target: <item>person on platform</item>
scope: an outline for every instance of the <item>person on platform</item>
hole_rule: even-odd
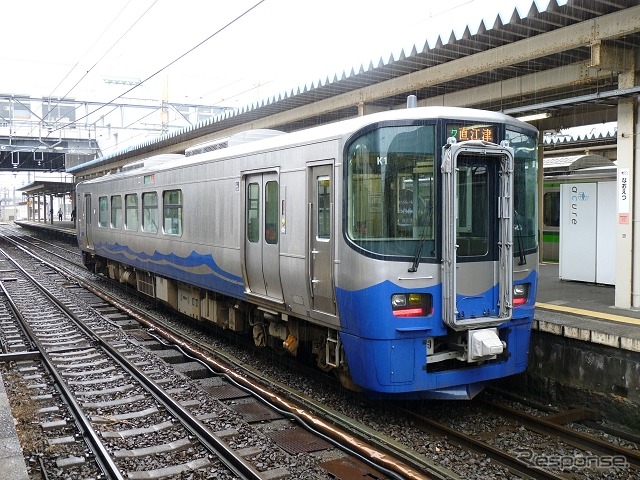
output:
[[[59,207],[58,213],[59,221],[62,221],[63,215],[62,209],[60,208]]]

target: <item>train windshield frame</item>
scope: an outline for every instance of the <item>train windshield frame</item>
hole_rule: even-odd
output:
[[[345,174],[344,234],[349,244],[368,256],[403,261],[420,255],[420,261],[437,262],[439,258],[439,233],[441,148],[445,141],[446,125],[455,120],[437,119],[431,121],[409,121],[401,123],[371,125],[356,133],[345,145]],[[532,131],[506,124],[492,123],[490,128],[501,138],[507,139],[514,150],[514,244],[514,256],[531,253],[537,249],[537,171],[538,167],[537,148],[537,135]],[[480,261],[485,255],[462,256],[460,261]],[[492,248],[484,252],[493,258]],[[464,120],[457,119],[457,124],[464,125]]]
[[[529,254],[537,250],[538,246],[538,154],[537,135],[531,132],[520,130],[507,125],[505,134],[505,138],[514,150],[514,217],[513,221],[514,231],[513,239],[514,243],[514,256]]]
[[[434,212],[437,207],[436,140],[436,124],[423,122],[403,125],[376,125],[357,136],[346,148],[346,178],[347,182],[346,221],[346,234],[350,241],[362,249],[383,256],[414,257],[418,243],[422,245],[422,256],[436,258],[436,229]]]

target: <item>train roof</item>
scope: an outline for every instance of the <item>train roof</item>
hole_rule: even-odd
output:
[[[579,170],[596,167],[610,167],[614,165],[612,161],[605,157],[594,154],[583,154],[581,155],[565,156],[546,158],[544,158],[543,163],[544,174],[547,175],[567,174]]]
[[[179,158],[167,158],[165,162],[160,156],[150,157],[146,160],[135,162],[136,168],[125,166],[120,172],[80,182],[84,184],[98,183],[114,179],[154,172],[159,172],[234,156],[239,156],[258,153],[262,151],[292,147],[297,145],[315,143],[328,140],[347,137],[367,125],[389,121],[408,120],[422,120],[457,119],[470,122],[479,122],[504,123],[534,132],[538,131],[531,125],[501,113],[497,112],[458,107],[418,107],[407,109],[401,109],[376,113],[284,134],[261,138],[252,142],[247,142],[190,156],[179,155]]]
[[[589,154],[580,155],[557,157],[544,159],[544,181],[546,185],[558,184],[561,183],[610,181],[615,179],[617,175],[617,163],[599,155]]]

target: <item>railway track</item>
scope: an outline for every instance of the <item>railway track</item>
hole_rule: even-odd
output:
[[[42,277],[56,275],[42,268],[37,277],[23,268],[4,251],[0,251],[6,260],[14,264],[15,278],[2,280],[2,290],[31,344],[36,347],[42,367],[52,379],[52,383],[29,384],[29,388],[45,388],[35,399],[48,399],[53,385],[63,398],[80,433],[89,446],[100,469],[110,478],[150,478],[188,471],[211,470],[227,469],[228,478],[262,478],[256,469],[247,462],[241,454],[227,446],[219,437],[203,426],[202,421],[187,411],[152,380],[152,375],[160,370],[151,362],[137,359],[136,350],[116,326],[97,315],[79,311],[57,299],[55,294],[39,286],[50,282]],[[70,454],[56,463],[56,467],[69,469],[85,463],[85,455]],[[51,431],[67,425],[65,418],[54,418],[41,424],[44,431]],[[23,372],[38,372],[41,368],[27,360],[19,368]],[[66,433],[48,441],[60,446],[70,439]],[[137,435],[136,448],[127,448],[125,438]],[[44,406],[38,412],[54,413],[55,406]],[[144,467],[153,456],[152,468]],[[26,381],[41,377],[26,376]]]
[[[627,465],[636,472],[640,472],[640,450],[603,440],[597,436],[579,431],[565,425],[569,423],[578,423],[582,421],[591,421],[598,418],[598,413],[586,408],[575,408],[561,412],[544,416],[534,415],[513,407],[503,402],[484,400],[478,403],[489,413],[510,420],[516,424],[538,434],[550,436],[558,439],[562,442],[585,452],[584,461],[585,465],[591,462],[595,464],[604,463],[598,460],[606,458],[607,463],[622,465]],[[541,455],[528,446],[524,446],[519,457],[532,464],[536,462],[536,455]]]
[[[448,443],[476,453],[505,467],[513,475],[519,478],[553,480],[572,478],[637,478],[640,474],[640,452],[635,445],[629,443],[625,446],[604,440],[595,435],[578,431],[564,424],[593,419],[593,413],[590,409],[577,408],[558,413],[535,415],[509,405],[505,402],[484,397],[475,400],[464,416],[458,411],[455,419],[447,412],[419,409],[402,408],[402,414],[426,433],[444,438]],[[473,418],[482,418],[481,422],[469,422]]]
[[[513,477],[528,478],[634,478],[638,473],[634,458],[638,450],[607,450],[593,445],[573,443],[556,431],[540,432],[542,414],[525,421],[518,421],[504,403],[493,407],[489,404],[476,401],[462,404],[438,403],[409,404],[408,410],[399,411],[397,404],[363,404],[364,412],[347,415],[341,413],[341,408],[326,406],[323,395],[331,386],[318,389],[324,393],[304,395],[292,387],[272,381],[270,399],[282,412],[299,409],[296,405],[302,405],[328,424],[327,431],[333,426],[338,426],[354,438],[354,443],[363,442],[392,457],[399,458],[414,470],[432,478],[489,478],[496,471],[495,478]],[[214,366],[218,372],[227,372],[233,359],[226,359],[221,352],[212,352],[210,336],[199,342],[195,333],[182,322],[165,322],[161,324],[147,324],[142,310],[123,303],[122,309],[138,322],[149,327],[148,333],[138,333],[138,345],[150,348],[169,348],[165,342],[181,345],[184,350],[179,354],[164,353],[165,357],[182,356],[182,360],[194,358]],[[242,373],[237,379],[237,388],[252,388],[250,379],[266,377],[261,366],[259,371]],[[475,430],[468,427],[474,416],[483,417],[485,427]],[[247,402],[239,396],[221,400],[237,406]],[[354,419],[370,416],[387,419],[381,422],[360,422]],[[563,417],[554,413],[547,421],[557,424],[562,423]],[[341,403],[359,403],[343,397]],[[615,462],[607,468],[588,468],[594,466],[606,467],[608,461]],[[295,405],[290,401],[281,401],[283,397],[295,399]],[[310,415],[310,424],[318,421]],[[236,361],[238,368],[247,367]],[[187,341],[185,331],[191,332]],[[104,295],[96,290],[94,295]],[[230,362],[221,364],[221,359]],[[300,375],[306,378],[309,372]]]
[[[3,273],[11,272],[13,278],[1,277],[5,301],[21,321],[22,327],[6,325],[6,332],[23,337],[5,359],[20,363],[19,367],[41,379],[48,372],[52,389],[61,392],[79,430],[59,435],[48,442],[59,446],[73,438],[85,438],[86,446],[67,455],[64,462],[55,462],[53,468],[84,476],[91,461],[110,478],[159,478],[189,472],[194,478],[278,478],[301,477],[313,471],[313,478],[347,478],[356,472],[374,478],[422,478],[421,474],[408,468],[328,425],[323,425],[333,436],[297,425],[322,421],[299,410],[296,421],[271,402],[278,397],[263,391],[261,399],[242,385],[243,377],[236,374],[237,382],[212,373],[199,362],[189,361],[184,354],[163,344],[141,329],[136,319],[112,307],[103,299],[83,289],[40,259],[30,273],[16,265],[3,269]],[[62,417],[41,422],[41,428],[62,424]],[[186,386],[188,376],[200,385],[197,392]],[[37,406],[36,412],[54,412],[54,406]],[[35,284],[45,285],[54,292],[36,291]],[[34,377],[28,376],[24,381],[28,390]],[[35,365],[34,355],[39,357],[42,367]],[[5,262],[9,262],[9,254],[2,250]],[[295,406],[284,404],[288,410],[296,410]],[[306,455],[308,466],[299,460]],[[259,421],[260,429],[249,427]],[[271,468],[270,464],[289,465]],[[203,391],[209,398],[203,401]]]

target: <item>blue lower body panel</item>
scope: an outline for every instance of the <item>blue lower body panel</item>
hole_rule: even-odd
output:
[[[511,322],[504,328],[500,329],[500,337],[508,344],[505,352],[496,359],[479,364],[471,364],[456,360],[452,361],[453,367],[449,370],[428,372],[427,367],[428,360],[425,342],[425,337],[387,340],[374,340],[342,334],[341,339],[346,353],[351,375],[355,383],[362,387],[370,396],[378,398],[392,397],[397,398],[466,399],[473,398],[490,381],[523,372],[527,365],[531,323],[529,318]]]
[[[430,338],[435,340],[452,354],[459,345],[447,345],[466,342],[466,331],[459,332],[460,340],[442,321],[442,289],[440,284],[420,289],[407,289],[398,286],[388,280],[364,289],[352,291],[337,289],[336,294],[343,329],[340,335],[353,381],[373,397],[470,399],[479,392],[488,382],[525,371],[527,366],[531,325],[533,320],[537,275],[533,270],[526,278],[518,281],[529,285],[529,293],[526,303],[513,309],[512,318],[498,326],[498,334],[505,347],[502,354],[482,362],[469,362],[452,358],[438,363],[429,364],[426,342]],[[398,293],[409,294],[414,292],[423,295],[431,295],[433,308],[423,316],[408,317],[394,316],[391,305],[392,296]],[[498,295],[498,285],[485,292],[480,292],[472,298],[490,305]],[[470,318],[483,318],[482,312],[471,312],[469,298],[458,295],[458,303],[465,299],[466,314],[474,313]],[[481,323],[472,329],[482,329]],[[484,314],[494,316],[494,311]]]

